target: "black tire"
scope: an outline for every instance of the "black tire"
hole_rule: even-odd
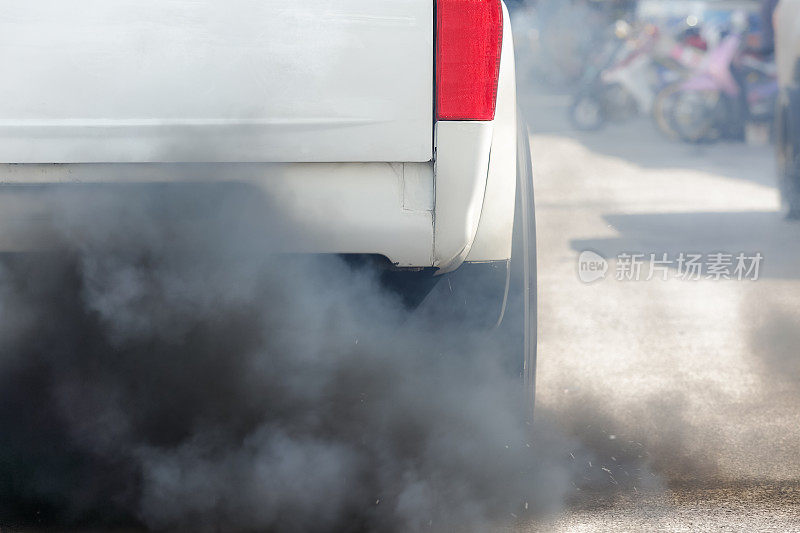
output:
[[[538,329],[537,251],[534,191],[531,148],[528,127],[522,116],[518,116],[517,153],[517,186],[512,255],[509,270],[509,279],[504,316],[500,328],[500,333],[514,334],[522,341],[522,376],[526,394],[526,400],[529,416],[532,420],[535,403]]]
[[[779,186],[782,208],[785,218],[793,220],[800,219],[800,149],[797,148],[800,141],[796,135],[796,122],[800,117],[793,117],[791,101],[780,105],[776,118],[776,151]]]
[[[431,270],[414,273],[385,271],[383,283],[398,293],[409,308],[414,310],[415,317],[428,327],[445,332],[484,331],[492,338],[492,346],[499,348],[500,363],[509,374],[518,377],[525,388],[525,400],[528,417],[533,417],[537,350],[537,299],[536,234],[532,165],[528,129],[523,119],[519,116],[517,147],[517,186],[511,260],[488,263],[466,263],[453,272],[438,276]]]
[[[453,272],[439,276],[431,268],[416,273],[385,271],[382,277],[383,284],[398,294],[409,309],[413,309],[415,318],[428,328],[441,332],[452,332],[460,337],[463,332],[485,332],[491,341],[491,346],[498,348],[499,362],[509,374],[519,378],[524,387],[527,416],[532,419],[534,406],[537,347],[537,287],[535,210],[530,146],[528,129],[523,119],[518,116],[517,163],[517,186],[511,260],[486,263],[465,263]]]
[[[670,85],[661,90],[654,101],[652,112],[653,119],[659,131],[663,133],[668,138],[672,140],[678,140],[679,136],[673,125],[672,113],[676,98],[685,82],[681,81]]]
[[[502,348],[503,365],[507,372],[519,378],[524,388],[527,417],[532,420],[535,402],[537,351],[538,315],[536,230],[532,162],[529,132],[523,117],[518,116],[517,149],[517,179],[511,260],[503,263],[481,264],[465,264],[451,275],[448,286],[456,296],[457,302],[485,302],[479,306],[472,305],[469,311],[460,315],[462,323],[466,317],[470,325],[481,323],[485,327],[491,322],[492,333],[496,340],[495,345]]]
[[[502,348],[502,363],[507,372],[519,378],[524,388],[527,417],[532,420],[535,402],[538,319],[536,230],[532,162],[529,132],[523,117],[518,116],[517,149],[517,182],[511,260],[506,262],[485,264],[466,264],[447,276],[447,287],[455,304],[450,306],[450,311],[461,323],[490,329],[497,342],[493,344]]]
[[[720,133],[717,128],[717,110],[723,95],[717,91],[709,92],[691,92],[680,92],[675,95],[671,111],[670,124],[681,140],[688,143],[699,143],[716,141],[719,137]]]
[[[574,128],[583,131],[597,131],[607,123],[602,101],[594,93],[585,91],[578,94],[574,99],[569,109],[569,119]]]

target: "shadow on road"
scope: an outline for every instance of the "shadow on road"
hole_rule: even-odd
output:
[[[705,144],[687,144],[671,139],[659,132],[651,119],[645,116],[621,123],[612,123],[595,132],[582,132],[574,129],[568,122],[568,112],[571,96],[564,94],[552,94],[541,88],[529,88],[521,94],[521,102],[531,131],[536,134],[565,136],[577,140],[592,152],[622,159],[646,169],[681,169],[706,172],[725,177],[776,187],[776,176],[774,150],[771,146],[751,146],[741,142],[724,142]]]
[[[762,278],[800,279],[800,224],[786,222],[778,212],[755,212],[704,212],[637,214],[607,214],[602,217],[618,234],[616,238],[580,239],[570,241],[572,249],[578,252],[592,250],[609,259],[617,256],[621,253],[668,254],[671,259],[682,253],[696,253],[709,254],[721,252],[731,254],[760,252],[765,258],[760,273]]]

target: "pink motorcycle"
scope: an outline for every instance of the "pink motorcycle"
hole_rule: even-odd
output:
[[[687,142],[708,142],[723,138],[743,139],[746,122],[771,123],[778,90],[774,65],[742,50],[743,39],[741,33],[732,33],[723,39],[718,46],[711,50],[695,73],[672,88],[665,89],[671,94],[671,126],[680,138]]]

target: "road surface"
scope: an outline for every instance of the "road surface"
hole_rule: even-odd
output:
[[[532,131],[539,240],[540,320],[538,394],[539,411],[574,439],[575,461],[572,494],[559,511],[533,521],[521,519],[512,531],[800,531],[800,224],[786,223],[780,216],[772,149],[735,143],[694,147],[663,139],[645,119],[590,134],[578,134],[565,125],[565,97],[528,94],[523,99]],[[651,252],[675,260],[681,253],[762,255],[758,280],[681,280],[676,265],[648,280]],[[607,278],[586,285],[578,277],[578,255],[588,249],[610,260]],[[646,254],[640,281],[617,281],[618,255]]]

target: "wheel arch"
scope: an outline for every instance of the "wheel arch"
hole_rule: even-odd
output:
[[[508,11],[504,5],[504,38],[497,96],[497,104],[490,153],[485,192],[478,227],[465,262],[485,262],[511,259],[512,240],[516,191],[517,155],[517,92],[516,71],[512,31]]]

